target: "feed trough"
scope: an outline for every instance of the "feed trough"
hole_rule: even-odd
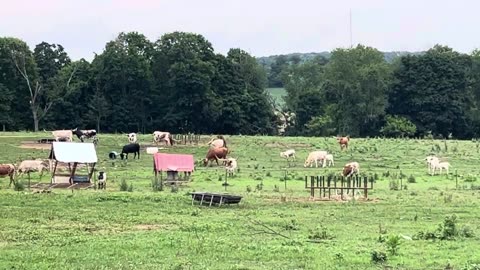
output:
[[[56,140],[54,139],[48,138],[45,138],[37,140],[37,143],[46,144],[50,144]]]
[[[217,204],[220,206],[223,204],[237,204],[241,202],[242,196],[228,194],[222,193],[197,192],[196,192],[189,193],[192,197],[192,206],[194,201],[199,201],[201,206],[204,203],[208,203],[210,207],[213,204]]]

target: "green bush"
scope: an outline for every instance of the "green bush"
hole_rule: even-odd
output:
[[[128,185],[125,179],[122,179],[122,181],[120,185],[120,191],[128,191]]]
[[[15,191],[24,191],[25,189],[25,185],[21,182],[17,180],[17,181],[14,182],[14,186],[13,187]]]
[[[387,262],[387,254],[384,252],[375,250],[371,252],[371,261],[374,263],[383,263]]]
[[[414,123],[411,122],[411,121],[404,117],[387,115],[386,118],[386,122],[385,126],[381,128],[380,132],[384,135],[388,137],[403,137],[408,136],[406,137],[412,136],[414,135],[416,131],[416,127]]]

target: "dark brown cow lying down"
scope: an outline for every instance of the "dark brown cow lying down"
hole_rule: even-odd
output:
[[[225,159],[227,156],[228,152],[229,152],[227,148],[223,147],[218,147],[220,148],[210,148],[207,153],[206,158],[202,161],[204,162],[204,166],[207,166],[209,161],[211,161],[215,160],[218,166],[219,165],[218,160],[219,159]]]
[[[10,181],[9,185],[10,187],[13,182],[14,184],[15,170],[15,166],[12,164],[0,164],[0,177],[10,176]]]

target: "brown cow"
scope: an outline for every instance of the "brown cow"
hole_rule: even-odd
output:
[[[359,163],[357,162],[350,162],[352,163],[348,163],[344,166],[342,174],[345,177],[349,177],[353,175],[354,174],[358,174],[359,172]]]
[[[228,156],[227,155],[229,152],[228,148],[222,147],[218,147],[220,148],[210,148],[207,153],[206,158],[202,161],[204,162],[204,166],[207,166],[209,161],[211,161],[215,160],[217,164],[218,165],[219,165],[218,160],[220,159],[224,159]],[[225,165],[225,160],[224,163]]]
[[[348,149],[349,138],[350,140],[349,136],[345,136],[347,137],[337,137],[338,142],[340,145],[342,151],[343,149],[344,148]]]
[[[9,188],[13,182],[15,185],[15,174],[16,170],[15,165],[11,164],[0,164],[0,177],[10,176],[10,179]]]

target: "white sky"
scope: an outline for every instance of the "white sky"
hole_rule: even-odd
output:
[[[201,34],[211,42],[216,52],[225,53],[231,48],[241,48],[256,56],[263,56],[296,52],[313,52],[330,51],[337,47],[346,47],[350,46],[349,21],[349,11],[352,10],[352,20],[353,44],[361,43],[385,51],[416,51],[425,50],[436,44],[446,45],[462,52],[469,53],[476,48],[480,48],[480,1],[468,0],[445,1],[425,0],[382,1],[378,0],[316,0],[242,0],[160,0],[154,1],[136,0],[16,0],[0,3],[0,36],[13,36],[26,41],[31,48],[43,41],[62,44],[71,57],[76,60],[83,57],[89,61],[93,59],[94,52],[101,53],[106,43],[114,38],[122,31],[137,31],[145,34],[152,42],[167,32],[183,31]]]

